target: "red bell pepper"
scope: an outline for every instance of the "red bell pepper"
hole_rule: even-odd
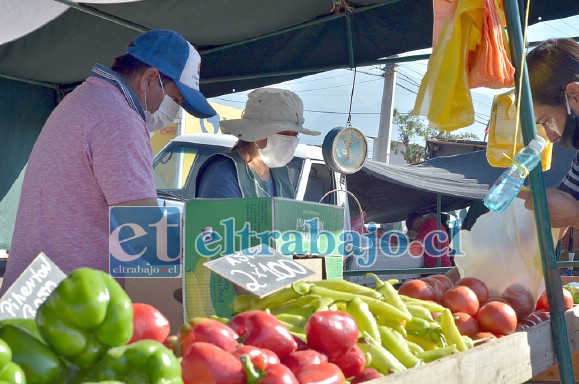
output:
[[[312,348],[326,355],[330,360],[340,357],[356,344],[359,334],[358,327],[353,317],[345,312],[328,310],[314,313],[308,320],[305,327],[307,343]]]
[[[240,360],[228,352],[213,344],[205,342],[196,342],[191,344],[187,355],[184,355],[181,363],[182,375],[185,384],[244,384],[246,381],[246,375]]]
[[[311,365],[304,367],[297,376],[297,378],[300,384],[345,384],[346,380],[340,368],[334,364],[330,363],[322,363],[315,365]]]
[[[132,303],[133,313],[133,335],[129,343],[146,339],[155,340],[163,344],[170,333],[170,324],[167,318],[156,308],[148,304],[140,303]]]
[[[199,317],[190,320],[181,327],[179,338],[180,338],[181,352],[183,356],[187,355],[192,343],[201,341],[213,344],[228,352],[231,352],[236,349],[239,343],[237,340],[239,336],[234,330],[227,325],[211,318]]]
[[[293,352],[283,359],[282,363],[286,365],[296,376],[305,366],[319,364],[328,362],[328,358],[324,355],[319,352],[312,349],[307,349],[309,350],[295,351]]]
[[[363,371],[366,364],[366,358],[364,352],[356,345],[355,345],[343,355],[337,358],[330,360],[330,362],[336,364],[342,371],[347,378],[354,377],[361,373]]]
[[[384,375],[379,372],[374,368],[366,368],[351,381],[351,384],[356,384],[361,383],[372,380],[374,379],[383,377]]]
[[[269,349],[282,359],[297,349],[297,344],[288,328],[280,322],[272,315],[264,311],[258,310],[253,310],[236,315],[230,322],[229,326],[241,336],[243,336],[241,341],[247,345],[252,345],[261,348]]]
[[[256,368],[260,370],[265,370],[268,366],[279,364],[280,360],[276,354],[268,349],[255,347],[250,345],[240,345],[231,354],[239,358],[244,354],[248,355],[251,361]]]

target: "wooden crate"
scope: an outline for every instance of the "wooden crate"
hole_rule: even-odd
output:
[[[524,383],[552,368],[556,359],[553,347],[550,321],[546,321],[527,330],[515,333],[476,347],[470,350],[440,359],[431,363],[367,382],[371,384],[402,383],[473,383],[482,384],[486,383],[517,384]],[[579,351],[579,305],[565,313],[568,335],[572,353]]]

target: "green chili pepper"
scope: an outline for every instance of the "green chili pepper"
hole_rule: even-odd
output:
[[[346,308],[346,312],[352,316],[356,322],[359,330],[363,335],[365,331],[374,339],[378,342],[381,342],[380,334],[376,320],[373,314],[369,309],[368,304],[358,297],[355,297],[347,303]]]
[[[45,384],[64,383],[67,375],[67,371],[64,362],[42,341],[38,339],[24,329],[14,325],[5,324],[0,327],[0,339],[4,341],[8,346],[12,353],[12,361],[20,367],[24,373],[27,384]]]
[[[411,316],[408,314],[403,312],[384,301],[364,296],[356,295],[352,293],[333,290],[326,288],[303,282],[298,282],[293,285],[296,292],[303,294],[316,294],[325,297],[330,297],[334,299],[348,302],[357,296],[363,301],[367,303],[371,312],[376,316],[380,316],[385,319],[399,319],[410,320]]]
[[[259,309],[263,310],[273,308],[286,302],[300,297],[300,295],[294,291],[291,287],[289,287],[273,293],[260,299],[256,300],[252,303],[251,309],[255,310]]]
[[[442,313],[441,317],[441,321],[442,331],[446,339],[448,344],[455,344],[458,351],[462,352],[468,349],[455,323],[454,318],[450,310],[451,309],[445,309]]]
[[[94,381],[114,380],[129,384],[147,383],[154,384],[182,384],[181,366],[179,361],[172,352],[159,342],[151,340],[141,340],[131,344],[110,348],[102,359],[96,364],[90,378]]]
[[[7,343],[0,339],[0,383],[13,384],[26,384],[26,380],[24,372],[21,367],[12,361],[12,351]]]
[[[385,325],[401,334],[405,339],[407,336],[407,332],[402,322],[406,323],[406,321],[390,320],[383,320],[378,315],[377,319],[377,323],[380,325]]]
[[[132,336],[133,330],[133,314],[131,302],[125,291],[114,279],[104,272],[87,268],[81,268],[74,271],[60,283],[46,300],[39,308],[36,315],[36,321],[42,337],[53,350],[61,356],[80,367],[86,367],[90,366],[103,356],[110,347],[126,344]]]
[[[436,360],[443,357],[448,356],[455,352],[456,352],[456,346],[454,344],[435,349],[417,353],[416,356],[420,359],[426,363]]]
[[[423,300],[409,297],[408,296],[400,295],[401,298],[406,305],[415,305],[424,307],[432,313],[436,313],[437,312],[442,313],[443,310],[444,312],[445,307],[432,301]]]
[[[429,339],[433,341],[437,346],[438,347],[444,347],[450,344],[447,339],[444,333],[440,330],[429,329],[427,333]]]
[[[373,273],[368,273],[364,275],[364,278],[371,277],[375,279],[376,285],[375,289],[383,296],[388,303],[392,305],[396,308],[403,312],[410,314],[410,313],[406,306],[400,297],[398,292],[390,282],[381,280],[380,277]]]
[[[351,293],[364,296],[370,297],[375,299],[379,299],[384,298],[382,294],[374,289],[355,283],[350,282],[345,280],[336,279],[334,280],[322,280],[310,282],[314,285],[336,291]]]
[[[438,348],[438,346],[426,335],[420,335],[408,334],[406,337],[407,340],[416,344],[424,350],[433,350]]]
[[[405,328],[407,332],[417,334],[424,334],[430,330],[430,325],[428,321],[418,317],[412,317],[412,319],[406,322]]]
[[[434,320],[433,319],[432,313],[426,308],[422,306],[413,304],[407,304],[406,307],[409,312],[412,316],[424,319],[430,321]]]
[[[270,308],[271,313],[275,315],[283,313],[287,313],[296,314],[309,317],[311,314],[317,310],[320,304],[320,296],[316,295],[305,295],[295,299],[290,300],[275,307]]]
[[[393,354],[397,359],[400,362],[407,368],[413,367],[419,364],[420,360],[411,352],[405,339],[401,339],[403,340],[398,339],[391,329],[385,326],[379,326],[379,330],[382,342],[382,346]]]
[[[403,371],[407,369],[401,362],[397,360],[395,356],[389,351],[370,337],[365,337],[366,342],[357,344],[360,349],[371,356],[369,366],[374,368],[384,375],[388,375],[390,373]]]

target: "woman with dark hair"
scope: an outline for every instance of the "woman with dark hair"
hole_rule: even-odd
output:
[[[533,101],[533,107],[537,124],[542,124],[549,140],[559,145],[579,149],[579,44],[572,39],[547,39],[530,52],[526,58]],[[579,152],[573,162],[571,169],[558,188],[547,190],[547,203],[552,227],[574,227],[579,228]],[[518,197],[525,199],[525,206],[529,209],[533,208],[530,190],[522,190]]]

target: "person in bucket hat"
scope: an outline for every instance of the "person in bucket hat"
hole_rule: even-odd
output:
[[[287,166],[293,157],[299,141],[298,134],[317,135],[321,133],[304,128],[303,103],[297,94],[288,90],[272,88],[261,88],[250,92],[241,119],[231,119],[220,121],[222,132],[238,137],[238,141],[227,154],[216,154],[207,159],[197,175],[196,196],[210,198],[229,198],[275,196],[279,197],[294,198],[294,188],[291,183]]]
[[[109,207],[121,205],[157,205],[156,192],[152,168],[153,153],[150,143],[149,131],[161,128],[175,119],[181,105],[188,112],[198,117],[208,117],[216,114],[199,91],[200,56],[190,43],[177,32],[165,30],[152,30],[142,34],[129,44],[125,54],[116,58],[111,68],[98,64],[93,67],[88,78],[61,101],[52,112],[41,131],[30,156],[24,178],[11,249],[2,287],[4,292],[40,252],[44,252],[66,273],[80,267],[89,267],[109,272]]]

